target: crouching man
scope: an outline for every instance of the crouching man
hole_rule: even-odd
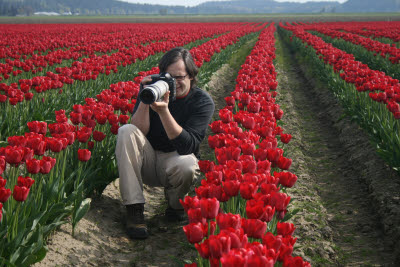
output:
[[[159,62],[160,73],[167,72],[175,79],[176,87],[176,99],[170,102],[169,89],[164,95],[161,101],[145,104],[138,97],[130,123],[119,128],[116,147],[116,152],[120,181],[120,191],[123,203],[126,207],[127,215],[126,227],[128,235],[135,239],[144,239],[148,237],[148,230],[144,220],[144,209],[145,199],[143,193],[143,183],[152,186],[163,186],[168,206],[165,212],[166,219],[170,221],[178,221],[184,219],[184,211],[179,201],[187,194],[198,171],[199,146],[205,136],[208,125],[211,120],[215,106],[213,100],[207,93],[196,86],[197,81],[196,77],[198,70],[189,51],[181,47],[177,47],[167,52]],[[141,85],[146,85],[153,80],[148,76],[142,79]]]

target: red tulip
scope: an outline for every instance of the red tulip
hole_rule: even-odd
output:
[[[233,96],[229,96],[224,98],[226,102],[227,105],[230,106],[234,106],[235,104],[235,98]]]
[[[110,130],[112,134],[113,133],[115,135],[119,134],[118,133],[119,125],[117,124],[113,124],[115,125],[112,125]]]
[[[273,249],[277,252],[278,252],[281,246],[282,242],[282,236],[278,235],[279,236],[274,236],[271,232],[267,232],[262,238],[262,242],[266,247],[268,249]]]
[[[274,149],[270,148],[272,149],[267,149],[267,158],[270,162],[277,163],[280,157],[282,156],[283,152],[282,150],[278,148]]]
[[[246,212],[247,218],[252,219],[260,219],[260,220],[268,222],[272,220],[272,217],[274,214],[275,209],[268,205],[264,205],[264,202],[255,199],[251,199],[246,202]]]
[[[189,225],[183,226],[183,230],[189,242],[193,244],[196,243],[198,243],[202,241],[204,237],[204,228],[203,224],[199,222],[200,223],[190,223]],[[205,229],[206,231],[209,229]]]
[[[260,169],[262,172],[263,173],[267,173],[269,174],[271,170],[271,162],[267,161],[269,160],[264,160],[262,161],[258,161],[257,164],[257,170],[258,174]]]
[[[209,240],[207,239],[205,239],[204,242],[200,243],[201,244],[195,243],[195,247],[201,257],[207,259],[210,257]]]
[[[5,203],[7,201],[11,194],[11,190],[9,189],[3,188],[5,187],[0,187],[0,202]]]
[[[277,232],[278,234],[283,236],[284,237],[293,235],[294,232],[296,228],[295,227],[292,223],[288,223],[282,222],[284,223],[278,222],[277,225]]]
[[[289,143],[292,137],[290,134],[281,134],[280,136],[280,140],[284,143],[286,144]]]
[[[82,143],[86,143],[90,137],[92,133],[92,129],[88,127],[84,126],[86,127],[82,127],[78,132],[77,130],[77,137],[78,141]]]
[[[186,196],[183,202],[181,199],[179,200],[181,204],[185,210],[186,211],[187,211],[192,208],[199,208],[200,206],[199,198],[196,196],[192,197],[190,196]]]
[[[255,145],[252,143],[243,143],[241,146],[241,150],[244,155],[253,155],[255,150]]]
[[[293,252],[293,245],[289,244],[286,242],[284,242],[284,238],[279,251],[278,261],[283,261],[285,257],[290,256]]]
[[[122,124],[127,124],[130,117],[127,115],[123,115],[122,113],[119,117],[119,123]]]
[[[241,224],[241,218],[239,214],[226,213],[228,214],[219,213],[216,218],[217,223],[220,229],[224,229],[231,228],[236,229],[240,228]]]
[[[208,241],[209,239],[209,245],[210,255],[212,258],[219,259],[224,253],[228,253],[231,248],[231,240],[229,235],[226,235],[222,233],[221,233],[216,236],[215,235],[209,236]]]
[[[217,216],[219,209],[220,205],[219,201],[215,198],[202,198],[200,201],[200,206],[202,214],[203,217],[207,219],[213,219]]]
[[[8,146],[5,150],[5,161],[10,164],[19,164],[22,160],[24,155],[23,150],[23,149],[19,147],[12,147]]]
[[[31,178],[27,176],[28,177],[25,177],[19,176],[17,180],[17,184],[22,187],[23,186],[29,189],[30,187],[31,189],[31,187],[35,181]]]
[[[105,114],[99,113],[100,114],[96,114],[95,117],[95,118],[100,125],[104,125],[107,121],[107,116]]]
[[[62,141],[59,139],[51,138],[53,139],[48,139],[47,142],[49,144],[50,148],[51,151],[54,152],[58,153],[59,152],[63,149],[64,146]]]
[[[73,110],[77,113],[82,113],[83,111],[83,106],[79,104],[74,104],[73,106]]]
[[[284,193],[272,192],[271,193],[271,201],[270,199],[271,206],[275,207],[277,211],[285,211],[290,201],[290,196]]]
[[[205,160],[199,160],[198,163],[200,170],[202,173],[206,173],[214,170],[215,163],[211,161]]]
[[[279,190],[279,189],[275,184],[267,183],[263,183],[260,185],[261,193],[267,195],[274,191],[274,192],[278,192]]]
[[[231,239],[231,247],[232,249],[237,248],[241,248],[245,247],[248,242],[248,239],[246,234],[244,234],[244,230],[241,228],[236,229],[232,228],[228,228],[226,229],[222,229],[221,232],[222,233],[226,235],[229,235]]]
[[[6,168],[6,161],[4,156],[0,156],[0,175],[3,173]]]
[[[275,260],[271,258],[265,257],[267,256],[257,255],[249,253],[250,254],[246,255],[246,266],[258,266],[269,267],[273,267],[275,263]]]
[[[15,185],[13,192],[13,198],[17,201],[21,202],[26,200],[28,196],[29,192],[30,189],[24,186],[21,186]]]
[[[98,131],[94,131],[93,134],[93,139],[98,142],[100,142],[107,136],[102,132]]]
[[[262,161],[266,160],[267,156],[267,149],[261,148],[257,148],[259,149],[254,150],[254,156],[257,162],[258,161]]]
[[[219,117],[220,117],[222,122],[227,123],[232,122],[233,120],[233,115],[231,111],[226,108],[219,110]]]
[[[248,200],[253,198],[254,194],[257,192],[258,188],[258,186],[254,183],[245,182],[240,184],[240,193],[241,197]]]
[[[242,163],[243,169],[243,173],[255,173],[257,168],[257,164],[256,161],[252,160],[248,160],[250,161],[243,161]]]
[[[88,161],[90,159],[91,155],[91,151],[87,149],[78,149],[78,160],[84,162]]]
[[[264,235],[267,228],[267,223],[257,219],[248,219],[242,218],[242,227],[246,235],[247,233],[248,237],[258,238],[261,239]]]
[[[236,250],[232,249],[229,253],[223,255],[220,260],[222,265],[222,267],[241,266],[245,266],[246,261],[244,256],[241,252],[240,250]]]
[[[294,257],[290,255],[287,255],[283,260],[283,267],[311,267],[311,264],[305,261],[299,256]]]
[[[246,129],[251,130],[255,128],[256,124],[256,122],[254,118],[249,116],[245,116],[247,117],[244,117],[242,124]]]
[[[253,102],[249,103],[247,107],[247,111],[251,112],[252,113],[258,113],[260,110],[261,106],[259,102]]]
[[[190,223],[206,223],[206,219],[202,216],[201,209],[199,208],[189,208],[187,211],[189,222]]]
[[[292,161],[292,159],[281,156],[278,160],[277,165],[280,169],[284,170],[288,170],[290,168]]]
[[[71,112],[70,115],[70,119],[73,124],[78,125],[82,122],[82,115],[81,113]]]
[[[41,159],[40,162],[40,173],[45,174],[49,173],[51,170],[52,169],[51,162],[43,159]]]
[[[223,182],[223,189],[224,193],[230,197],[233,197],[238,195],[240,186],[240,182],[237,180],[230,180]]]
[[[107,116],[110,125],[113,125],[118,123],[119,121],[118,115],[114,114],[110,114],[109,116],[108,114],[108,118]]]
[[[297,180],[298,179],[296,175],[290,172],[274,172],[274,176],[278,178],[279,178],[279,183],[284,186],[287,187],[293,187]]]
[[[1,188],[5,187],[7,180],[0,176],[0,188]]]
[[[31,174],[35,174],[39,173],[41,167],[40,160],[35,159],[31,159],[26,161],[26,165],[27,171]]]

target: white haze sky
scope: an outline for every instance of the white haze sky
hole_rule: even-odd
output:
[[[171,0],[167,1],[163,0],[119,0],[121,1],[134,3],[149,4],[171,5],[190,6],[195,6],[197,5],[205,2],[209,2],[211,0],[190,0],[192,1],[184,0]],[[274,1],[281,2],[295,2],[299,3],[312,2],[324,1],[326,2],[328,1],[332,2],[332,0],[276,0]],[[347,2],[346,1],[348,0],[334,0],[341,3]],[[228,0],[212,0],[214,1],[218,1],[222,2]]]

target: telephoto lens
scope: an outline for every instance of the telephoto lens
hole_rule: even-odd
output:
[[[162,80],[160,80],[148,86],[147,86],[140,92],[139,96],[141,101],[145,104],[151,104],[161,99],[164,95],[169,89],[169,87],[168,83]]]

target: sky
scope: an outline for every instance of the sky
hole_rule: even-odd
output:
[[[191,6],[195,6],[202,3],[210,1],[211,0],[189,0],[191,1],[185,0],[167,0],[169,1],[161,0],[119,0],[122,1],[134,3],[158,4],[163,5],[170,5]],[[301,3],[307,2],[324,1],[333,1],[331,0],[276,0],[274,1],[281,2],[289,2],[287,1]],[[348,1],[346,0],[335,0],[338,2],[342,3]],[[225,1],[223,0],[212,0],[215,1]]]

